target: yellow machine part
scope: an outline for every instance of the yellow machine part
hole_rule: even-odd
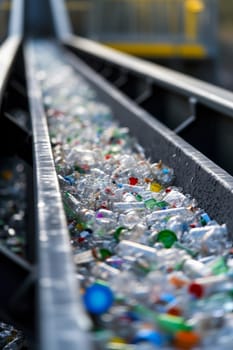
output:
[[[171,32],[171,36],[177,33],[179,24],[178,23],[179,20],[175,6],[178,4],[183,8],[183,39],[180,43],[169,41],[164,42],[154,41],[146,42],[129,40],[125,41],[124,38],[112,41],[111,39],[107,40],[103,40],[99,39],[102,43],[110,47],[124,52],[130,54],[143,57],[171,58],[194,59],[205,59],[208,55],[207,48],[199,41],[198,37],[199,33],[200,17],[205,9],[205,0],[182,0],[178,1],[166,0],[162,1],[158,0],[165,8],[169,16],[169,24]],[[147,29],[147,19],[150,13],[150,8],[156,0],[142,0],[138,1],[132,0],[127,1],[138,8],[138,15],[140,15],[140,20]],[[71,0],[66,3],[70,11],[77,11],[81,16],[84,13],[88,14],[92,10],[93,2],[87,0],[73,1]],[[118,2],[118,0],[114,0],[113,4]]]
[[[154,57],[165,58],[178,57],[185,58],[202,59],[207,56],[207,52],[204,46],[196,44],[174,44],[142,43],[129,43],[117,42],[119,43],[113,42],[104,42],[104,44],[110,47],[124,52],[130,54],[143,57]]]
[[[186,38],[190,40],[194,40],[197,38],[198,30],[198,17],[200,14],[205,8],[204,4],[202,0],[185,0],[185,30]]]
[[[143,57],[148,57],[169,58],[174,57],[198,59],[202,59],[207,56],[207,52],[206,48],[202,45],[195,42],[198,36],[198,22],[200,14],[205,10],[205,6],[203,0],[183,0],[185,18],[184,16],[184,34],[187,40],[187,43],[180,44],[166,43],[155,43],[111,42],[105,42],[104,44],[112,48],[122,51],[126,53]],[[141,11],[139,12],[146,14],[145,12],[148,11],[149,2],[150,1],[141,2]],[[172,16],[170,21],[175,22],[175,16]]]

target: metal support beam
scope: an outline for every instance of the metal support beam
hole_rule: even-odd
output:
[[[144,88],[142,93],[138,95],[135,99],[135,102],[139,105],[141,105],[151,97],[153,92],[151,86],[151,84],[149,83],[147,83]]]
[[[190,110],[190,114],[185,121],[184,121],[179,125],[175,128],[174,132],[178,134],[180,134],[191,125],[193,124],[193,123],[196,119],[196,105],[197,101],[196,98],[191,97],[189,100]]]
[[[120,89],[121,88],[127,83],[128,79],[127,72],[120,72],[120,75],[113,83],[116,87]]]

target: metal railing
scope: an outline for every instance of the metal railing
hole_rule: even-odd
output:
[[[71,17],[75,28],[76,24],[82,23],[81,19],[85,16],[85,23],[83,23],[82,28],[78,27],[76,34],[84,36],[123,50],[124,51],[130,50],[125,45],[160,45],[157,54],[168,56],[178,55],[183,53],[179,50],[179,45],[187,45],[191,51],[190,46],[201,45],[203,49],[202,55],[210,56],[216,53],[217,4],[216,0],[109,0],[100,0],[98,1],[91,0],[87,1],[77,1],[77,7],[71,6],[71,2],[67,2],[68,9],[70,8]],[[175,44],[177,51],[171,46]]]
[[[11,6],[12,6],[11,11],[9,18],[8,29],[8,36],[6,40],[2,44],[0,51],[0,64],[1,68],[0,79],[0,103],[1,105],[2,95],[3,95],[7,80],[11,71],[13,64],[19,50],[23,37],[23,26],[22,24],[24,19],[23,18],[24,0],[13,0]]]

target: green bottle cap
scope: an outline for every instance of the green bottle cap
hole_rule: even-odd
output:
[[[99,259],[101,260],[105,260],[110,257],[112,256],[112,254],[108,249],[104,248],[100,248],[99,251]]]
[[[138,201],[142,201],[142,196],[139,194],[136,195],[136,200]]]
[[[165,201],[159,201],[161,202],[157,202],[156,205],[158,207],[162,209],[167,207],[167,206],[170,204]]]
[[[174,243],[175,242],[177,241],[177,237],[175,233],[173,231],[169,230],[163,230],[159,232],[157,236],[157,241],[163,243],[164,247],[167,248],[171,248]]]
[[[119,242],[119,238],[122,232],[122,231],[126,229],[124,226],[119,226],[121,227],[118,227],[115,231],[113,235],[116,241]]]
[[[149,199],[144,202],[147,209],[154,209],[157,203],[158,202],[154,199],[153,198]]]

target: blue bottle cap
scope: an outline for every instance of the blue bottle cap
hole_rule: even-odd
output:
[[[167,303],[171,303],[172,302],[176,299],[174,295],[170,293],[165,292],[161,294],[160,297],[160,301]]]
[[[160,346],[163,345],[164,341],[164,338],[161,333],[152,329],[148,329],[144,328],[140,330],[139,330],[133,340],[133,343],[136,344],[142,342],[148,342],[156,346]]]
[[[106,312],[112,305],[114,300],[114,296],[112,291],[111,290],[108,286],[96,283],[86,289],[84,296],[84,303],[86,308],[89,312],[94,314],[99,315]]]
[[[168,174],[169,173],[169,169],[165,168],[163,168],[162,171],[163,174]]]
[[[201,219],[205,225],[206,224],[209,223],[211,220],[208,214],[207,213],[203,213],[202,215],[201,213]]]

